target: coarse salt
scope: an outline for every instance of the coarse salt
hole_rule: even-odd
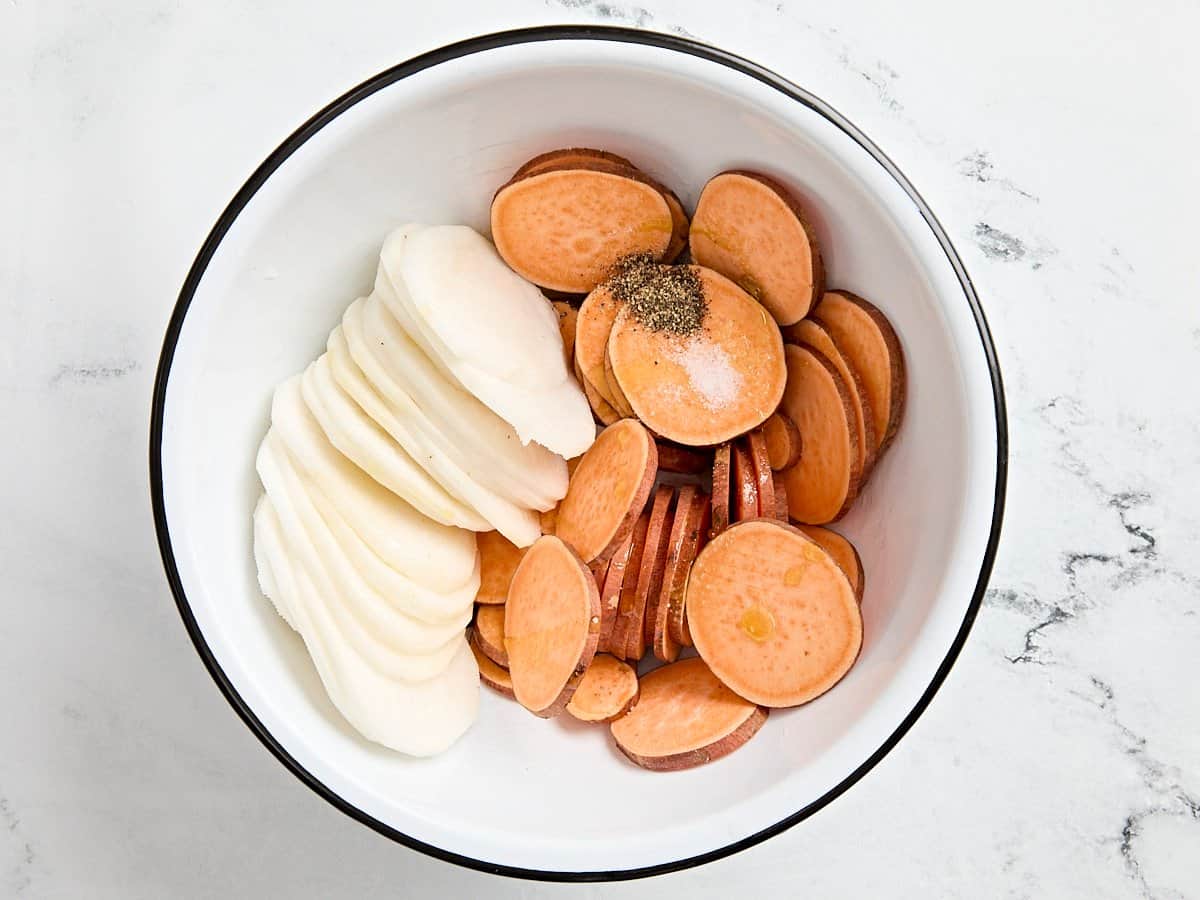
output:
[[[671,360],[681,366],[686,373],[693,389],[708,409],[716,411],[727,407],[736,401],[742,386],[742,376],[730,361],[726,352],[718,345],[700,340],[688,340],[682,347],[672,350]]]

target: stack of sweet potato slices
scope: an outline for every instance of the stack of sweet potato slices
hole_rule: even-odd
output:
[[[825,289],[825,269],[811,208],[775,178],[741,170],[719,173],[703,187],[691,223],[677,195],[622,156],[585,148],[567,148],[538,156],[519,168],[492,200],[492,239],[510,267],[554,296],[565,354],[603,429],[591,449],[571,463],[567,495],[542,518],[544,537],[523,552],[494,534],[480,536],[481,586],[471,640],[484,682],[542,717],[566,713],[584,722],[607,723],[618,748],[632,762],[655,771],[686,768],[722,757],[751,739],[773,708],[801,705],[824,693],[847,673],[862,649],[865,572],[857,550],[846,537],[824,526],[846,515],[899,428],[905,401],[905,364],[899,340],[883,312],[854,293]],[[613,269],[634,254],[666,267],[686,250],[705,301],[704,328],[688,337],[649,328],[611,286]]]

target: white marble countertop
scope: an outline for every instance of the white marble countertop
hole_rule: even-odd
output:
[[[1069,0],[984,5],[950,0],[851,3],[549,0],[401,3],[3,0],[0,5],[0,387],[3,600],[0,604],[0,896],[134,898],[244,896],[590,896],[1035,897],[1200,897],[1200,391],[1200,266],[1194,217],[1200,196],[1198,6],[1169,0],[1148,6]],[[506,881],[456,869],[394,845],[333,810],[281,768],[228,708],[192,649],[164,583],[150,521],[146,453],[150,385],[164,327],[185,271],[211,223],[252,168],[301,120],[350,85],[412,54],[473,33],[557,21],[605,21],[691,34],[753,58],[820,94],[877,140],[925,195],[963,252],[991,320],[1007,383],[1012,441],[1008,515],[992,588],[965,651],[935,701],[898,748],[842,799],[781,837],[702,869],[627,885],[568,887]]]

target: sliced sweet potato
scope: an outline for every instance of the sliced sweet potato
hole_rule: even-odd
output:
[[[862,618],[849,578],[830,555],[798,529],[774,520],[762,519],[736,524],[706,546],[692,567],[686,595],[687,617],[696,649],[718,678],[738,695],[766,707],[799,706],[823,693],[843,677],[858,657],[863,637]]]
[[[513,576],[505,609],[504,640],[516,699],[529,710],[542,717],[552,717],[562,712],[595,654],[600,630],[600,600],[596,583],[587,567],[573,549],[558,537],[547,535],[540,538],[529,548]]]
[[[768,710],[741,698],[722,683],[701,659],[690,658],[662,666],[641,678],[639,702],[628,714],[612,723],[611,731],[618,749],[635,764],[651,770],[670,771],[685,769],[711,762],[732,752],[744,744],[756,733],[768,716]]]
[[[614,631],[617,621],[622,588],[626,577],[635,578],[637,573],[630,574],[629,568],[638,530],[636,526],[610,560],[601,589],[601,631],[599,641],[599,649],[604,652],[610,652]]]
[[[576,323],[575,360],[581,382],[588,384],[602,397],[609,406],[613,406],[613,398],[608,388],[605,372],[605,353],[613,325],[622,305],[606,285],[601,284],[591,291],[580,306]]]
[[[752,472],[756,482],[756,491],[758,503],[757,515],[770,518],[775,514],[775,496],[773,474],[769,459],[765,438],[761,429],[755,429],[747,434],[744,439],[752,467]]]
[[[633,163],[627,159],[611,152],[592,148],[575,147],[552,150],[535,156],[518,168],[512,177],[513,181],[550,169],[556,169],[568,165],[593,163],[601,161],[632,170],[636,169]]]
[[[508,668],[508,655],[504,644],[505,626],[505,605],[478,606],[470,630],[470,640],[483,654],[499,665]]]
[[[780,472],[773,472],[773,487],[775,498],[775,518],[785,523],[790,523],[788,508],[788,497],[784,478]]]
[[[648,642],[657,658],[665,662],[673,662],[678,656],[680,648],[679,642],[672,636],[670,626],[672,601],[676,596],[676,585],[685,581],[683,553],[692,529],[697,525],[699,507],[696,500],[700,490],[695,485],[683,485],[678,490],[666,547],[666,554],[661,585],[657,598],[647,606],[647,627],[650,638]],[[682,590],[677,599],[682,602]]]
[[[689,243],[694,262],[725,274],[762,303],[782,326],[804,318],[823,292],[824,273],[820,250],[806,214],[794,196],[783,185],[764,175],[742,171],[728,171],[715,176],[703,187],[690,228]]]
[[[579,380],[596,419],[601,425],[610,425],[623,418],[618,411],[607,401],[590,381],[581,377]]]
[[[484,605],[496,605],[505,604],[512,576],[527,550],[518,548],[497,531],[478,533],[476,538],[477,546],[480,557],[480,586],[475,599],[476,603]]]
[[[673,191],[642,171],[627,159],[611,152],[589,148],[566,148],[545,153],[533,158],[517,170],[512,181],[546,171],[575,167],[594,168],[643,180],[655,187],[662,195],[669,208],[673,227],[670,241],[663,257],[663,262],[669,263],[675,260],[687,245],[689,221],[681,202]]]
[[[481,682],[491,688],[511,699],[515,699],[511,677],[509,671],[484,655],[480,649],[472,643],[471,648],[477,663]]]
[[[879,309],[864,299],[846,291],[829,291],[824,296],[813,315],[826,329],[850,365],[861,379],[872,417],[878,453],[882,453],[893,440],[902,419],[906,395],[906,368],[901,344],[889,321]]]
[[[584,722],[603,723],[615,721],[624,715],[636,704],[640,690],[639,680],[635,668],[609,654],[601,653],[596,655],[587,670],[566,709],[571,716]]]
[[[563,342],[564,356],[569,370],[573,366],[575,337],[577,325],[578,309],[565,301],[557,300],[551,303],[558,317],[560,333]]]
[[[657,489],[651,506],[646,538],[639,567],[635,598],[631,607],[626,636],[625,658],[634,661],[640,660],[644,655],[648,641],[646,631],[647,607],[653,605],[661,588],[671,527],[671,515],[675,492],[670,486],[663,485]]]
[[[777,411],[763,423],[762,429],[766,443],[771,468],[777,471],[785,470],[798,462],[802,451],[802,441],[800,433],[795,424],[789,417]]]
[[[711,522],[711,498],[699,493],[694,501],[693,518],[689,525],[686,542],[681,553],[681,560],[672,585],[668,624],[671,639],[682,646],[691,647],[693,643],[687,622],[686,611],[686,588],[691,568],[698,553],[708,541]]]
[[[831,363],[818,351],[810,347],[789,345],[787,349],[788,383],[781,406],[805,437],[805,449],[798,463],[783,473],[791,519],[808,524],[823,524],[837,519],[849,509],[857,494],[862,470],[853,405],[849,389]]]
[[[560,503],[556,534],[574,548],[585,561],[610,557],[628,534],[650,495],[657,469],[657,449],[654,441],[641,423],[632,419],[626,419],[607,427],[584,454],[569,481],[567,494]]]
[[[717,447],[714,453],[712,476],[711,521],[710,537],[714,537],[728,527],[732,519],[731,512],[732,490],[733,481],[732,464],[733,444],[726,442]]]
[[[658,440],[658,466],[660,471],[672,472],[682,474],[698,474],[711,470],[713,459],[711,451],[685,447],[666,441]]]
[[[648,510],[640,515],[634,527],[631,537],[631,547],[620,589],[617,616],[608,641],[607,651],[623,659],[627,659],[627,648],[630,642],[630,624],[634,615],[634,607],[638,597],[637,589],[642,559],[645,550],[650,514]]]
[[[798,344],[807,344],[825,355],[850,389],[850,394],[855,414],[855,420],[862,460],[862,470],[859,480],[865,480],[873,465],[877,447],[874,418],[869,398],[861,378],[847,359],[824,326],[815,319],[808,318],[784,330],[785,340]]]
[[[625,174],[615,174],[603,166],[581,162],[565,169],[550,167],[502,186],[491,205],[491,230],[496,249],[514,271],[538,285],[559,291],[586,293],[602,281],[616,262],[629,255],[644,253],[661,260],[670,242],[673,226],[670,209],[662,194],[652,185]]]
[[[612,406],[622,418],[636,418],[637,416],[615,375],[612,365],[611,357],[606,346],[604,361],[605,384],[612,399]]]
[[[787,378],[779,329],[758,303],[730,280],[710,269],[693,265],[706,305],[701,327],[687,335],[645,326],[628,306],[616,315],[606,351],[614,379],[635,415],[661,437],[688,446],[710,446],[735,437],[762,423],[777,408]]]
[[[588,568],[592,573],[597,582],[598,587],[602,588],[611,560],[609,559],[597,559],[588,564]]]
[[[865,587],[865,574],[860,556],[852,543],[842,535],[827,528],[809,525],[798,525],[801,531],[830,554],[846,574],[849,579],[857,601],[861,605]]]
[[[759,498],[756,478],[746,442],[740,439],[733,443],[732,487],[733,521],[738,522],[758,517]]]

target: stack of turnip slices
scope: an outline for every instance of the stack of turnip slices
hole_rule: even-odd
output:
[[[509,270],[486,239],[465,226],[407,226],[396,231],[384,243],[373,293],[350,304],[321,357],[275,391],[271,426],[256,459],[265,494],[255,512],[255,553],[261,587],[285,620],[302,635],[331,700],[363,736],[404,753],[429,756],[450,746],[474,721],[478,703],[478,670],[464,633],[481,580],[474,531],[497,531],[519,548],[530,545],[541,535],[539,513],[552,509],[567,492],[566,457],[576,457],[589,447],[596,434],[588,402],[566,367],[556,313],[538,289]]]

